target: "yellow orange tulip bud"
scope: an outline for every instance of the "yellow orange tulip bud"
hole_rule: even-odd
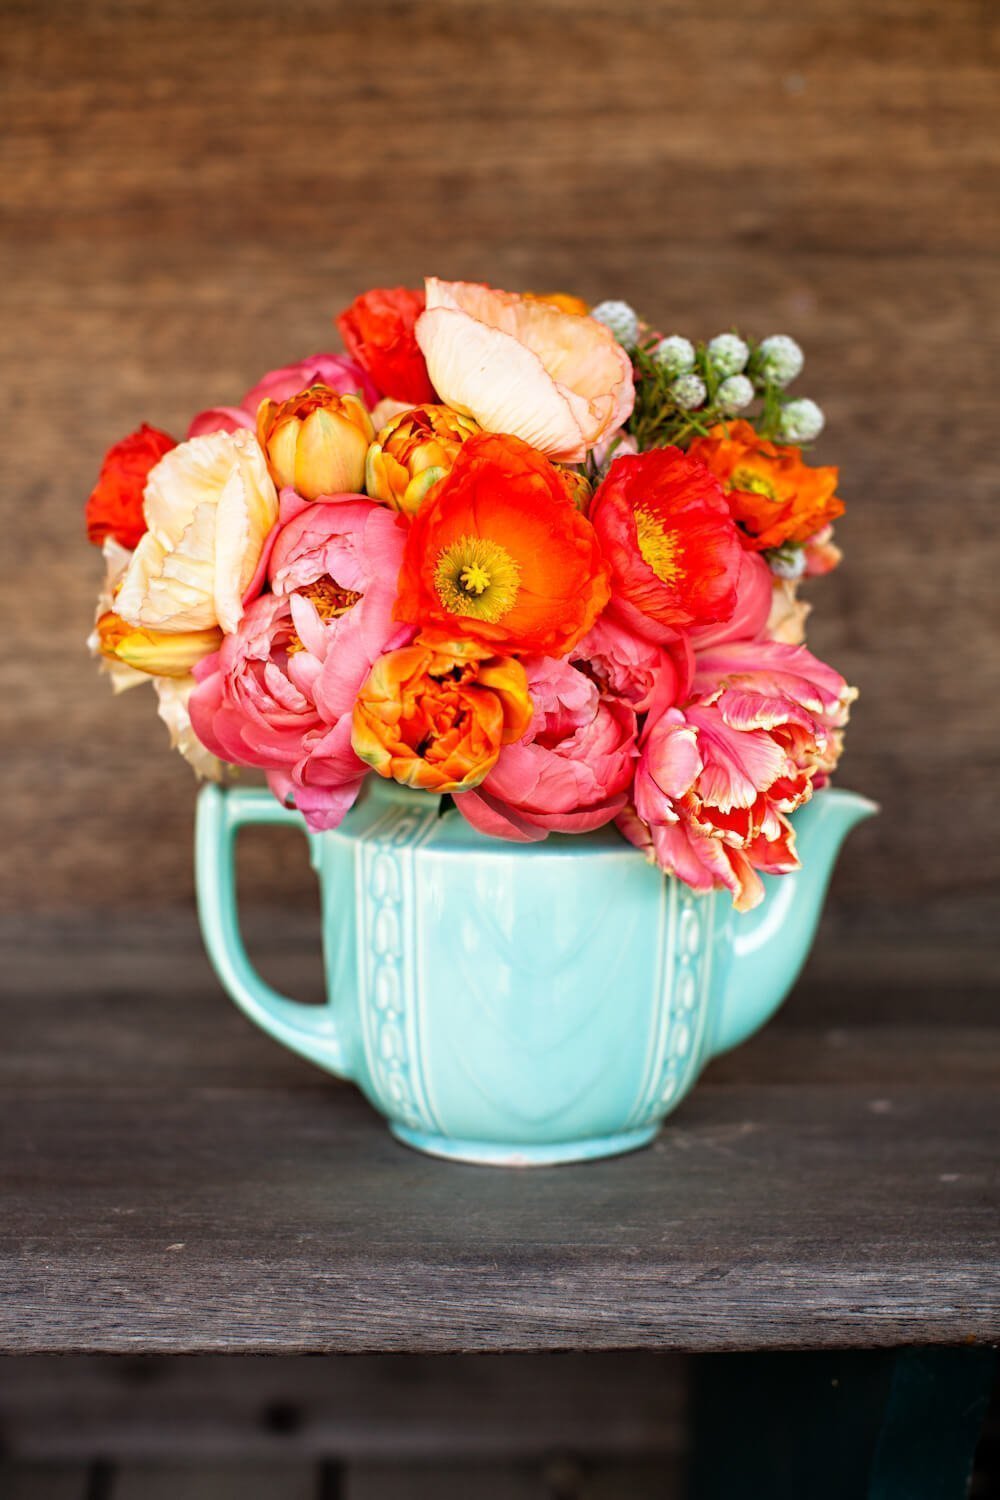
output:
[[[575,468],[565,465],[555,465],[558,471],[573,504],[583,515],[587,514],[593,491],[593,486],[587,476]]]
[[[425,404],[400,412],[382,428],[367,454],[365,485],[369,497],[409,516],[414,515],[434,484],[448,473],[462,444],[481,429],[474,420],[442,405]]]
[[[189,675],[195,664],[219,648],[224,634],[220,629],[167,633],[129,625],[113,611],[107,611],[98,618],[95,628],[97,649],[103,657],[156,677],[184,678]]]
[[[257,414],[257,434],[272,478],[279,489],[288,486],[309,502],[326,495],[360,492],[364,481],[365,457],[375,433],[367,409],[354,394],[339,395],[323,384],[316,384],[284,402],[262,401]]]

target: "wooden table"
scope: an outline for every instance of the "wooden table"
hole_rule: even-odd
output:
[[[7,1002],[15,1020],[0,1067],[0,1173],[4,1186],[0,1273],[0,1350],[9,1353],[247,1354],[586,1351],[845,1351],[940,1346],[979,1348],[1000,1338],[996,1108],[1000,1055],[989,1027],[889,1023],[836,1027],[801,1024],[809,1009],[799,997],[785,1020],[712,1067],[651,1149],[612,1162],[536,1171],[500,1171],[443,1164],[399,1147],[356,1091],[327,1079],[256,1034],[223,998],[187,930],[139,964],[133,952],[67,951],[20,964]],[[899,1014],[889,995],[872,994],[861,1008]]]

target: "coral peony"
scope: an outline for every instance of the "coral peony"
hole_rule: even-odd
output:
[[[201,412],[191,422],[187,434],[189,438],[217,431],[255,430],[258,407],[264,399],[280,403],[315,384],[321,384],[340,395],[356,394],[370,411],[379,400],[379,393],[367,373],[357,362],[345,355],[321,353],[270,372],[245,394],[238,407],[214,407]]]
[[[218,433],[186,441],[170,451],[148,475],[143,512],[148,526],[127,567],[116,602],[116,611],[129,625],[170,632],[198,631],[220,626],[227,632],[235,629],[242,616],[244,599],[256,577],[264,548],[278,511],[278,497],[257,442],[248,432]]]
[[[388,421],[380,431],[368,451],[365,472],[365,488],[371,497],[409,516],[414,515],[432,487],[449,472],[461,445],[480,429],[474,421],[441,405],[425,404],[408,408]]]
[[[402,560],[404,536],[392,515],[383,507],[361,496],[346,495],[308,505],[286,490],[282,495],[281,526],[269,558],[268,573],[272,590],[279,595],[304,594],[323,621],[338,620],[334,653],[323,683],[324,711],[337,719],[350,714],[355,693],[378,655],[411,639],[412,629],[391,620],[396,593],[395,584]]]
[[[351,715],[357,693],[379,655],[406,642],[412,633],[392,620],[393,582],[401,560],[403,538],[386,509],[357,495],[309,504],[287,491],[282,496],[282,523],[268,561],[272,590],[250,605],[236,635],[227,638],[219,654],[195,669],[200,685],[191,702],[192,723],[203,745],[224,760],[265,769],[276,795],[294,801],[314,830],[336,826],[356,797],[366,770],[351,748]]]
[[[361,295],[337,317],[336,324],[351,355],[363,366],[384,396],[418,405],[438,399],[415,335],[415,326],[425,307],[423,291],[398,287],[371,290]]]
[[[612,574],[612,609],[629,627],[656,640],[668,640],[678,629],[730,619],[735,610],[742,548],[720,487],[708,470],[673,446],[616,459],[592,501],[589,514]]]
[[[472,417],[487,431],[516,435],[553,459],[579,463],[602,438],[622,425],[632,411],[634,396],[631,361],[609,331],[592,318],[561,310],[550,303],[491,289],[483,285],[427,279],[427,309],[417,323],[416,337],[425,355],[430,376],[443,402]]]
[[[764,559],[755,552],[744,550],[740,553],[736,587],[736,608],[725,621],[691,627],[689,638],[693,649],[698,652],[722,641],[749,640],[764,636],[771,609],[774,578]]]
[[[740,420],[714,426],[707,437],[695,438],[688,452],[709,467],[724,487],[733,517],[743,527],[754,550],[770,550],[788,542],[804,542],[843,513],[844,504],[835,494],[838,477],[837,467],[812,468],[804,463],[798,447],[777,444],[759,436],[750,423]]]
[[[368,412],[356,395],[340,395],[319,383],[279,403],[268,399],[261,402],[257,415],[257,435],[272,477],[279,487],[290,486],[306,501],[344,492],[357,492],[364,483],[365,457],[375,433]]]
[[[105,455],[97,482],[87,502],[85,514],[88,538],[91,543],[101,546],[109,537],[127,549],[134,549],[147,529],[143,513],[144,492],[149,473],[169,451],[176,447],[176,441],[167,434],[144,423],[139,429],[113,445]]]
[[[449,794],[479,784],[495,763],[502,744],[521,737],[533,713],[524,668],[515,658],[496,656],[465,642],[436,647],[419,642],[380,656],[358,697],[353,716],[353,746],[358,755],[381,775],[422,790]]]
[[[779,789],[785,812],[807,797],[812,786],[822,784],[833,771],[840,756],[842,733],[858,690],[848,686],[842,676],[802,646],[790,646],[776,641],[723,643],[697,654],[693,691],[702,701],[717,704],[727,723],[736,730],[763,725],[785,750],[788,763]]]
[[[505,650],[563,656],[588,631],[608,599],[607,573],[592,525],[574,508],[561,476],[550,462],[516,438],[482,433],[469,439],[461,448],[451,469],[416,515],[408,533],[397,608],[399,618],[452,635],[458,633]]]
[[[691,675],[691,657],[680,642],[672,651],[632,631],[624,624],[605,613],[570,653],[570,660],[595,683],[603,695],[624,700],[637,714],[649,711],[655,702],[661,709],[687,696]]]
[[[803,648],[756,641],[719,646],[698,656],[693,699],[684,708],[672,707],[646,724],[631,806],[618,820],[621,831],[667,871],[696,889],[729,888],[739,911],[756,906],[764,895],[759,873],[784,873],[797,867],[793,834],[786,815],[802,804],[826,778],[839,756],[840,736],[854,693],[840,677]]]
[[[636,750],[636,714],[624,701],[603,700],[592,680],[567,662],[539,656],[525,663],[534,711],[527,733],[501,751],[495,765],[478,788],[456,798],[456,806],[471,825],[488,835],[519,841],[540,841],[553,831],[582,834],[612,821],[623,810],[634,769]]]

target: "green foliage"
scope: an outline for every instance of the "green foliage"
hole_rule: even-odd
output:
[[[786,401],[782,388],[767,378],[758,355],[760,344],[745,338],[750,352],[745,372],[755,388],[756,400],[737,414],[724,410],[718,399],[719,389],[727,375],[713,367],[706,342],[696,342],[694,374],[704,383],[707,393],[705,403],[696,410],[685,410],[679,403],[672,389],[676,380],[675,374],[660,365],[654,355],[660,338],[645,331],[632,355],[636,394],[635,405],[626,429],[637,441],[640,451],[671,445],[686,448],[695,436],[706,435],[713,426],[739,418],[748,421],[761,436],[779,441],[781,414]]]

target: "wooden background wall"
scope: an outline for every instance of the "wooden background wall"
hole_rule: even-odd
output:
[[[361,288],[440,275],[629,298],[664,328],[701,336],[729,326],[793,333],[808,351],[802,391],[823,403],[830,423],[817,456],[842,466],[844,568],[816,585],[812,645],[862,687],[841,780],[880,799],[884,815],[855,834],[838,871],[821,956],[843,935],[895,973],[984,973],[998,860],[997,415],[997,69],[985,0],[615,0],[448,0],[317,3],[5,0],[2,9],[5,234],[2,254],[5,472],[2,489],[3,914],[25,932],[175,930],[191,936],[191,776],[169,753],[146,690],[114,701],[83,652],[100,565],[83,541],[82,506],[106,445],[144,419],[180,435],[194,409],[235,399],[261,371],[331,344],[330,316]],[[310,902],[310,880],[298,845],[255,838],[247,854],[246,899],[291,913]]]

